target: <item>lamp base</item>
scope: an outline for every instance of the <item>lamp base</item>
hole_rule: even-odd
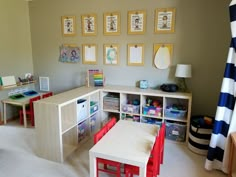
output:
[[[178,81],[179,91],[186,92],[188,91],[187,84],[186,86],[185,78],[179,78]]]

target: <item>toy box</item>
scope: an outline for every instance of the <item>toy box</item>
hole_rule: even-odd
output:
[[[143,109],[143,114],[146,115],[160,116],[161,118],[162,114],[162,108],[160,107],[148,106],[144,106]]]
[[[185,141],[185,137],[186,129],[187,126],[183,124],[171,122],[166,122],[166,138],[172,140],[176,141],[183,142]]]

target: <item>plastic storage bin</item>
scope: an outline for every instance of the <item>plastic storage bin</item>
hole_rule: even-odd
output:
[[[142,123],[155,124],[160,126],[162,124],[162,120],[154,118],[144,117],[142,117],[141,120]]]
[[[89,135],[89,129],[87,120],[85,121],[84,121],[78,124],[78,143],[79,143],[86,139]]]
[[[90,114],[92,114],[96,112],[97,110],[98,112],[98,102],[92,101],[90,101]]]
[[[87,100],[85,99],[79,99],[77,102],[77,122],[80,122],[88,117],[87,104]]]
[[[165,112],[165,117],[175,118],[180,119],[185,119],[186,118],[186,114],[187,110],[180,110],[174,109],[171,107],[166,107]]]
[[[127,104],[123,104],[122,107],[122,111],[128,113],[139,114],[140,110],[140,106],[138,105]]]
[[[146,115],[161,116],[162,116],[162,108],[160,107],[148,106],[144,106],[143,109],[143,114]]]
[[[103,101],[103,109],[119,110],[120,108],[119,106],[120,102],[119,97],[117,95],[109,94],[106,96],[104,96]]]
[[[90,129],[91,133],[93,134],[99,130],[100,128],[99,123],[99,121],[100,123],[99,118],[97,114],[94,114],[94,115],[90,117],[89,121]]]
[[[122,113],[122,115],[121,119],[124,120],[132,121],[136,122],[140,122],[140,116],[130,114],[126,114]]]
[[[176,123],[170,122],[166,122],[166,137],[167,139],[181,142],[184,142],[186,137],[186,128],[187,126],[183,124]]]

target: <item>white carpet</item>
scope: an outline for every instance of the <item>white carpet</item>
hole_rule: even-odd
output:
[[[35,155],[36,143],[35,136],[35,132],[33,128],[25,128],[17,126],[12,126],[9,125],[5,126],[0,126],[0,177],[89,177],[89,160],[88,151],[92,145],[92,141],[89,141],[82,146],[69,157],[64,164],[57,163],[40,158]],[[224,177],[228,176],[218,171],[213,171],[209,172],[204,169],[205,157],[193,153],[188,149],[186,145],[166,141],[164,159],[164,163],[161,167],[161,173],[159,177]],[[101,174],[100,177],[109,177],[105,174]]]

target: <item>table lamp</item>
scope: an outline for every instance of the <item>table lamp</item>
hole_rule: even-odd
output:
[[[187,86],[185,80],[185,78],[190,78],[192,77],[191,66],[190,64],[177,64],[176,68],[175,77],[179,78],[179,86],[180,90],[185,91],[189,90],[187,88]]]

